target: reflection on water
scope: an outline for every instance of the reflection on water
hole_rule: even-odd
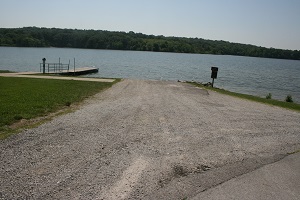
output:
[[[103,50],[71,49],[67,48],[26,48],[0,47],[0,69],[5,69],[17,71],[39,71],[39,64],[43,57],[47,58],[47,62],[58,62],[59,57],[62,63],[68,63],[70,58],[72,64],[74,58],[76,58],[76,67],[89,66],[95,66],[99,68],[99,74],[88,75],[95,77],[112,77],[140,79],[171,80],[193,80],[203,82],[210,82],[210,70],[211,66],[219,67],[218,78],[215,82],[215,86],[233,91],[265,97],[268,93],[272,93],[272,98],[283,100],[289,93],[295,101],[300,102],[300,61],[259,58],[233,56],[215,55],[187,54],[151,52],[127,51]]]

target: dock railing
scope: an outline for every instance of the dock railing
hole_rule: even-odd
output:
[[[48,73],[62,73],[69,72],[70,64],[54,63],[45,63],[45,67],[46,67]],[[40,63],[40,72],[44,71],[43,70],[43,63]]]

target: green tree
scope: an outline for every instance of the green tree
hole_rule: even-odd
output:
[[[97,30],[87,30],[67,29],[49,28],[26,27],[22,28],[0,28],[0,46],[40,47],[67,47],[80,48],[103,49],[137,50],[146,51],[160,51],[167,52],[213,54],[246,56],[275,58],[300,60],[300,50],[287,50],[268,48],[236,43],[232,43],[225,41],[217,41],[207,40],[200,38],[188,38],[147,35],[140,33],[135,33],[131,31],[129,33],[121,32],[116,32]]]

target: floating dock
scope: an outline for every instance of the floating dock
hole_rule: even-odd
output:
[[[70,64],[70,59],[68,64],[64,64],[60,62],[60,57],[58,63],[46,63],[46,58],[44,58],[42,59],[43,63],[40,63],[40,72],[42,72],[44,74],[51,74],[70,75],[75,76],[88,74],[92,73],[96,73],[100,70],[94,66],[88,67],[75,68],[75,57],[74,60],[74,69]]]
[[[76,68],[75,70],[64,70],[58,73],[61,75],[75,75],[73,76],[84,75],[94,73],[98,73],[99,69],[95,67],[84,67],[80,68]]]

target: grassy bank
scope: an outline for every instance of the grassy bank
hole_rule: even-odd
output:
[[[42,79],[20,78],[4,77],[0,77],[0,139],[7,137],[11,131],[10,125],[11,125],[23,119],[30,119],[43,116],[69,106],[99,92],[109,87],[114,83],[87,82],[83,81],[58,80]]]
[[[293,110],[300,111],[300,104],[293,103],[276,100],[272,99],[268,99],[250,95],[238,93],[232,92],[222,89],[214,88],[210,87],[206,87],[201,84],[193,82],[189,82],[189,83],[198,87],[204,88],[210,90],[223,94],[245,99],[258,102],[267,104],[284,108]]]

